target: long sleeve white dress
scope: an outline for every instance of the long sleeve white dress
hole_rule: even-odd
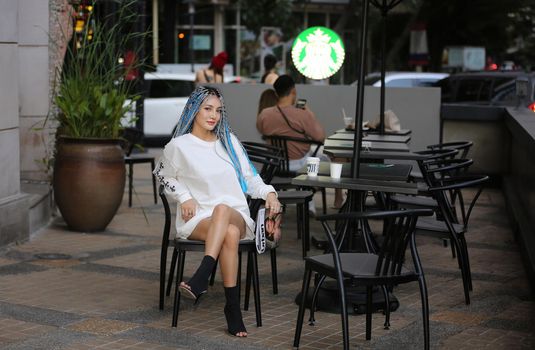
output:
[[[162,156],[154,172],[156,176],[164,186],[166,195],[177,200],[176,238],[187,239],[200,221],[211,216],[215,206],[219,204],[225,204],[237,210],[245,220],[246,226],[246,239],[254,239],[254,222],[250,217],[246,196],[243,192],[229,156],[219,140],[210,142],[201,139],[190,133],[172,139],[165,147]],[[250,164],[243,150],[236,137],[232,134],[231,139],[240,162],[247,185],[247,193],[253,198],[261,198],[265,200],[269,192],[276,192],[272,186],[264,184],[259,175],[254,175]],[[192,198],[197,202],[196,214],[188,222],[184,222],[180,214],[180,204]]]

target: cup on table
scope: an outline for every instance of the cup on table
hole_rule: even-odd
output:
[[[339,179],[341,177],[342,167],[342,163],[330,163],[330,174],[331,178],[335,179]]]
[[[355,127],[353,125],[353,118],[351,117],[343,117],[344,121],[344,124],[346,128],[351,128]]]
[[[310,176],[317,176],[318,174],[320,162],[320,158],[316,157],[308,157],[307,160],[307,175]]]

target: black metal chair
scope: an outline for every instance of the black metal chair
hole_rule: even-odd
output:
[[[339,293],[342,322],[342,328],[344,349],[349,349],[349,334],[344,280],[349,280],[352,285],[366,286],[367,297],[366,314],[366,340],[371,339],[372,290],[373,286],[381,286],[385,294],[387,287],[410,282],[417,281],[420,289],[424,332],[424,348],[429,350],[429,313],[426,284],[415,241],[414,231],[418,217],[432,215],[433,211],[427,209],[369,212],[357,212],[333,214],[319,217],[324,228],[329,244],[328,253],[305,258],[305,269],[293,347],[298,347],[300,340],[307,296],[313,270],[321,275],[336,279]],[[343,241],[343,235],[334,233],[327,221],[332,220],[347,220],[352,224],[360,224],[361,229],[370,227],[366,224],[369,219],[384,219],[384,235],[378,252],[363,253],[345,252],[340,252]],[[405,252],[409,245],[413,264],[413,270],[404,265]],[[363,230],[364,239],[373,240],[371,232]],[[385,326],[389,325],[389,305],[387,301]],[[311,313],[315,307],[315,296],[311,304]]]
[[[263,139],[267,141],[271,145],[281,149],[283,160],[281,163],[280,167],[271,183],[277,190],[295,189],[299,187],[291,184],[291,179],[297,176],[297,172],[289,169],[289,163],[290,161],[288,153],[288,142],[294,142],[308,144],[312,150],[311,156],[315,156],[323,144],[321,141],[310,140],[308,139],[276,135],[262,135]],[[313,191],[320,190],[322,197],[322,209],[324,215],[327,211],[326,196],[325,188],[313,189],[315,188],[306,188]]]
[[[172,277],[176,267],[176,282],[174,300],[172,326],[177,326],[180,303],[180,292],[178,287],[183,278],[183,272],[185,263],[186,253],[189,251],[204,252],[205,242],[185,239],[174,239],[170,238],[171,216],[171,211],[164,191],[164,187],[160,185],[159,192],[164,208],[165,216],[165,223],[162,238],[162,242],[160,266],[160,294],[159,307],[162,311],[164,307],[164,300],[167,256],[168,248],[173,246],[173,256],[171,262],[167,294],[169,294],[172,283]],[[241,240],[238,249],[239,258],[238,269],[238,288],[241,284],[241,269],[242,253],[247,252],[248,273],[246,277],[252,280],[246,282],[249,286],[252,282],[254,296],[256,320],[258,328],[262,325],[259,286],[259,279],[256,246],[254,240]]]
[[[132,153],[135,147],[142,141],[143,133],[139,130],[135,128],[125,128],[123,131],[123,136],[124,144],[123,148],[125,152],[125,163],[128,167],[128,191],[129,189],[128,206],[132,207],[133,177],[135,164],[150,163],[151,167],[151,174],[155,167],[155,157],[144,153]],[[157,202],[157,198],[156,179],[153,173],[152,176],[153,194],[155,205]]]
[[[432,197],[414,197],[397,195],[391,198],[393,204],[398,207],[411,208],[429,208],[435,211],[437,217],[423,219],[418,222],[417,233],[431,235],[449,239],[451,243],[452,255],[457,258],[462,277],[465,300],[466,304],[470,304],[470,292],[472,288],[472,284],[468,250],[465,236],[467,231],[470,215],[483,189],[484,184],[489,180],[488,176],[472,175],[465,175],[466,171],[473,161],[464,159],[443,159],[441,160],[422,163],[422,173],[428,185],[428,191]],[[469,188],[475,188],[476,192],[471,200],[467,201],[463,191]]]

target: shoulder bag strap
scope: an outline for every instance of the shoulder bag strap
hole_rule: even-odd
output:
[[[277,108],[281,114],[283,118],[289,127],[294,131],[302,135],[305,139],[310,140],[312,139],[309,135],[308,136],[304,130],[299,130],[292,126],[287,117],[280,107],[277,104]]]

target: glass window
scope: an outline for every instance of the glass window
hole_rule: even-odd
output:
[[[151,80],[150,83],[149,94],[148,98],[158,98],[181,97],[188,97],[195,88],[193,81],[175,80]]]
[[[319,26],[325,26],[326,24],[326,14],[324,13],[308,13],[308,27]]]
[[[514,105],[517,103],[516,88],[515,81],[509,81],[509,83],[500,85],[498,89],[494,89],[492,99],[492,104],[503,105]]]
[[[228,8],[226,8],[224,14],[225,12],[225,25],[227,26],[236,24],[236,10]]]
[[[372,85],[376,82],[380,80],[380,76],[376,75],[375,75],[365,78],[365,85]]]
[[[385,83],[385,86],[388,87],[412,87],[413,85],[413,79],[396,79]]]
[[[456,102],[473,101],[479,101],[479,94],[483,84],[486,82],[480,79],[463,79],[459,84],[457,95]]]

